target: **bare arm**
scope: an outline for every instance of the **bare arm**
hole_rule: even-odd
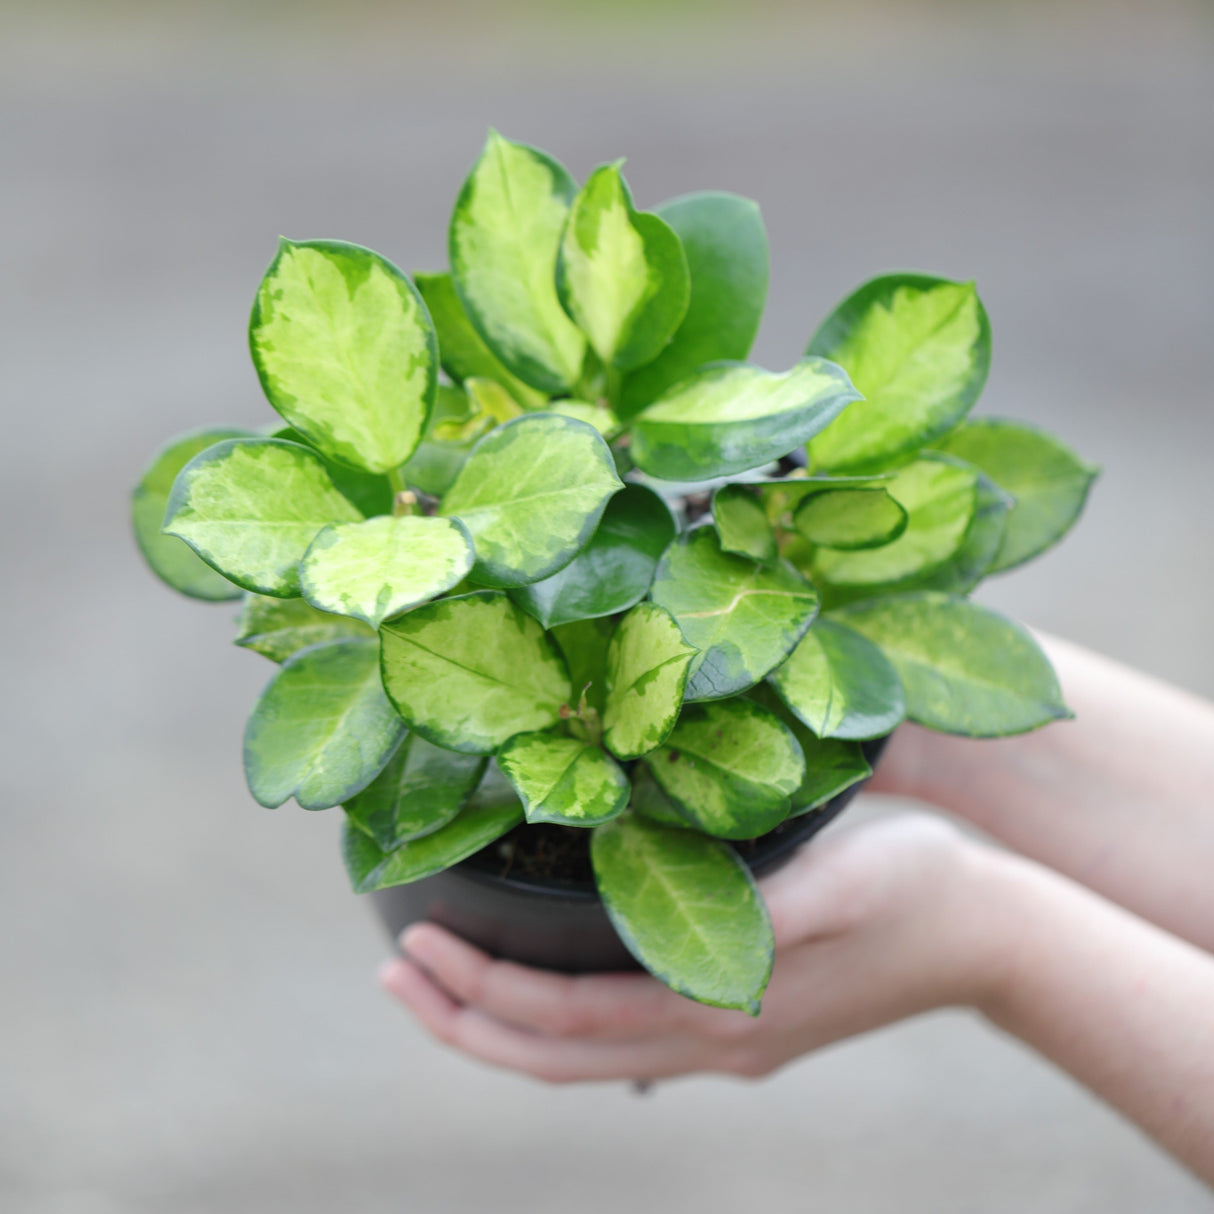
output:
[[[1125,907],[1211,952],[1214,944],[1214,705],[1067,642],[1041,637],[1077,718],[1021,737],[994,741],[960,739],[906,725],[895,734],[871,790],[914,797],[962,816],[1013,849],[1071,877]]]

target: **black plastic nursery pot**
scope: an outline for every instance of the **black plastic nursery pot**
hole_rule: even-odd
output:
[[[408,925],[425,919],[444,926],[495,957],[565,973],[635,970],[641,968],[617,936],[591,880],[576,882],[545,877],[512,875],[504,866],[497,841],[454,867],[418,881],[368,894],[393,941]],[[796,850],[841,813],[867,781],[857,782],[817,809],[787,821],[764,836],[733,845],[754,874],[759,877],[783,866]],[[874,771],[887,742],[887,737],[863,743],[865,754]]]

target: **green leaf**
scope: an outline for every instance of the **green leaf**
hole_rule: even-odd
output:
[[[233,427],[203,429],[176,437],[158,452],[145,470],[133,493],[132,520],[136,542],[149,568],[168,586],[193,598],[209,601],[222,601],[240,597],[240,588],[215,571],[177,537],[164,534],[161,530],[173,482],[181,469],[202,451],[222,440],[249,436],[251,432]]]
[[[707,834],[730,839],[750,839],[770,831],[789,814],[791,795],[798,790],[806,771],[803,753],[791,730],[772,713],[748,699],[737,698],[714,703],[687,706],[665,743],[644,760],[656,781],[687,819]]]
[[[598,888],[608,915],[626,947],[646,969],[676,992],[710,1005],[745,1010],[756,1016],[775,961],[771,922],[750,872],[731,848],[691,832],[670,829],[632,813],[595,830],[591,840],[591,856]]]
[[[771,563],[778,558],[776,539],[762,502],[753,490],[747,486],[735,483],[722,486],[715,491],[712,498],[711,512],[722,550],[751,558],[764,563]]]
[[[620,623],[607,650],[607,697],[604,714],[605,744],[621,759],[637,758],[658,746],[668,735],[678,717],[695,649],[688,645],[670,613],[654,603],[642,603],[633,608]]]
[[[618,167],[623,161],[597,167],[573,201],[557,261],[557,288],[564,307],[586,335],[602,363],[627,371],[652,361],[667,344],[687,314],[690,286],[688,266],[678,235],[657,215],[637,211]]]
[[[441,514],[458,518],[471,534],[477,559],[472,578],[483,586],[512,587],[542,580],[569,564],[594,533],[609,498],[624,486],[616,473],[609,448],[591,425],[545,412],[521,418],[491,430],[477,444],[442,502]]]
[[[986,476],[974,469],[977,484],[974,513],[961,544],[943,565],[912,578],[899,585],[899,591],[904,593],[914,590],[936,590],[952,595],[968,595],[989,572],[999,550],[1013,500]]]
[[[454,208],[449,233],[449,255],[456,287],[469,319],[496,357],[524,382],[549,394],[566,394],[579,379],[587,342],[558,302],[554,268],[575,186],[565,169],[546,154],[522,144],[512,143],[491,130],[482,155],[466,180]]]
[[[318,531],[332,521],[358,521],[360,513],[335,487],[319,456],[303,445],[272,439],[233,439],[211,446],[190,461],[177,476],[167,506],[164,531],[185,540],[203,560],[243,589],[278,597],[291,597],[299,594],[298,565]]]
[[[672,227],[682,242],[690,273],[690,298],[686,316],[668,346],[652,362],[625,377],[620,406],[621,415],[629,417],[706,363],[746,359],[758,329],[766,298],[769,273],[768,243],[758,206],[750,200],[721,192],[703,192],[676,198],[658,207],[656,213]]]
[[[574,827],[596,826],[619,815],[627,805],[630,789],[628,778],[616,763],[597,747],[575,738],[539,732],[517,735],[499,751],[498,761],[523,801],[528,823],[551,822]]]
[[[987,316],[972,283],[958,283],[925,275],[902,273],[872,279],[843,301],[815,334],[806,352],[840,363],[864,398],[812,441],[812,464],[825,470],[859,472],[874,471],[908,457],[949,430],[972,408],[984,385],[990,363],[990,330]]]
[[[721,364],[704,369],[673,387],[633,419],[630,453],[637,467],[652,476],[670,480],[699,481],[733,474],[762,466],[790,452],[839,416],[846,405],[860,398],[842,369],[822,359],[809,357],[779,375],[745,363]]]
[[[632,792],[629,808],[634,812],[663,825],[683,830],[692,830],[696,829],[678,810],[653,779],[652,775],[643,764],[637,764],[631,770]]]
[[[362,516],[371,517],[392,512],[394,493],[391,483],[386,475],[369,473],[343,465],[327,458],[312,445],[303,434],[291,427],[282,425],[267,429],[265,437],[298,443],[316,452],[337,490],[352,503]]]
[[[602,617],[571,622],[552,628],[550,635],[557,645],[569,670],[572,692],[571,705],[585,696],[588,705],[601,714],[605,711],[607,688],[606,669],[608,646],[616,626],[614,619]]]
[[[704,527],[685,534],[670,546],[658,567],[651,594],[653,601],[671,613],[688,643],[701,651],[693,661],[686,696],[688,700],[722,699],[750,687],[781,663],[808,629],[818,609],[818,597],[812,585],[784,561],[769,567],[721,551],[714,529]]]
[[[244,737],[244,767],[250,792],[259,803],[273,809],[293,795],[304,809],[324,809],[343,802],[364,788],[379,774],[403,735],[403,727],[384,694],[379,675],[378,646],[374,638],[352,638],[315,645],[290,656],[263,692],[247,724]]]
[[[544,408],[548,411],[579,420],[591,425],[608,441],[620,431],[622,424],[614,412],[605,406],[577,400],[566,399],[552,402]]]
[[[292,242],[284,239],[260,286],[252,310],[249,333],[251,354],[270,405],[326,456],[369,472],[385,473],[405,462],[420,442],[435,397],[438,358],[434,330],[422,299],[397,267],[366,248],[335,241]]]
[[[383,851],[388,852],[412,840],[423,837],[443,828],[455,818],[482,778],[486,765],[486,758],[461,754],[435,746],[416,734],[408,734],[403,740],[379,776],[361,792],[346,802],[344,807],[350,821],[370,836]]]
[[[345,616],[319,611],[301,598],[281,599],[246,593],[238,620],[237,645],[251,649],[280,664],[299,650],[318,643],[352,637],[373,638],[374,634],[363,622]]]
[[[1051,721],[1069,717],[1054,671],[1034,639],[1024,629],[1003,617],[973,603],[928,591],[849,607],[837,612],[838,620],[878,644],[898,671],[905,688],[909,719],[939,731],[973,737],[995,737],[1026,732]]]
[[[883,546],[900,537],[906,530],[909,516],[905,507],[883,487],[865,488],[839,488],[810,495],[803,500],[794,515],[794,525],[803,538],[812,543],[836,550],[860,550]]]
[[[960,548],[975,510],[977,477],[973,470],[929,455],[903,468],[884,488],[909,514],[905,529],[898,539],[881,547],[852,551],[820,549],[815,553],[811,575],[817,584],[826,583],[834,587],[853,587],[867,595],[885,591],[901,581],[942,566]]]
[[[400,472],[407,485],[428,495],[440,497],[450,488],[480,433],[479,428],[470,438],[449,440],[439,437],[437,430],[453,422],[462,423],[468,421],[472,414],[468,398],[462,389],[440,384],[424,438]]]
[[[548,578],[511,591],[511,597],[548,628],[579,619],[610,615],[624,611],[643,598],[650,588],[658,560],[676,535],[676,525],[668,507],[659,496],[641,485],[629,484],[608,502],[594,535],[569,564]]]
[[[500,593],[484,591],[442,599],[417,608],[381,629],[383,683],[405,722],[433,743],[463,753],[490,754],[516,733],[545,729],[559,720],[561,706],[571,699],[567,670],[540,625]]]
[[[906,703],[899,675],[879,648],[863,636],[829,619],[818,619],[787,660],[768,677],[791,711],[820,738],[867,739],[888,735],[906,715]]]
[[[801,747],[805,760],[805,774],[798,789],[792,794],[789,817],[801,816],[821,807],[847,789],[872,775],[872,769],[859,742],[829,738],[819,738],[797,719],[769,685],[761,684],[749,692],[746,696],[775,714],[791,731]]]
[[[486,345],[471,323],[460,299],[451,274],[443,273],[415,273],[414,281],[427,306],[436,330],[442,369],[458,384],[471,377],[493,380],[505,387],[518,403],[528,409],[543,408],[546,396],[515,377]]]
[[[458,521],[420,516],[383,516],[359,522],[333,524],[323,529],[312,542],[300,566],[300,584],[303,597],[318,609],[362,619],[377,629],[382,622],[457,585],[470,572],[474,560],[471,539]]]
[[[941,449],[977,466],[1016,499],[990,572],[998,572],[1021,564],[1056,544],[1076,522],[1099,470],[1079,458],[1071,449],[1043,431],[1022,423],[987,418],[967,421],[939,444]]]
[[[412,882],[438,873],[469,857],[511,830],[524,820],[523,807],[511,791],[508,797],[483,797],[479,789],[455,818],[440,830],[406,843],[391,852],[384,852],[371,837],[348,820],[344,825],[342,840],[343,858],[355,893],[362,893]],[[495,768],[491,765],[482,786],[486,787]]]

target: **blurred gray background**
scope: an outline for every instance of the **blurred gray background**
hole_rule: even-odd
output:
[[[145,572],[127,533],[127,493],[152,449],[185,427],[269,420],[244,348],[246,309],[279,233],[367,243],[409,269],[441,266],[448,207],[489,126],[549,149],[578,174],[621,154],[641,206],[699,187],[730,188],[761,200],[774,251],[771,299],[755,357],[779,369],[793,362],[822,314],[865,277],[900,266],[977,279],[994,324],[996,359],[981,409],[1045,423],[1106,469],[1081,527],[1058,552],[981,592],[987,601],[1205,694],[1214,693],[1210,481],[1214,466],[1214,23],[1209,6],[1015,3],[798,5],[754,4],[377,5],[0,4],[0,567],[4,577],[0,714],[0,1208],[11,1214],[576,1211],[1166,1211],[1210,1210],[1211,1197],[1123,1122],[1049,1068],[965,1014],[939,1014],[826,1051],[761,1084],[687,1080],[638,1099],[621,1087],[551,1089],[467,1062],[432,1045],[373,985],[386,944],[340,870],[334,816],[257,809],[242,786],[242,720],[272,667],[229,644],[234,610],[177,600]]]

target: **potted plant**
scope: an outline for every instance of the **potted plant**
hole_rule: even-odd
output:
[[[262,806],[344,807],[343,856],[356,892],[377,891],[393,928],[428,913],[505,954],[573,970],[638,962],[691,999],[757,1012],[773,961],[771,927],[753,878],[839,810],[869,774],[881,741],[904,719],[975,738],[1020,733],[1067,715],[1052,668],[1026,631],[966,598],[984,576],[1016,566],[1054,544],[1077,518],[1095,471],[1047,434],[1016,422],[966,419],[988,375],[990,326],[973,284],[902,272],[869,281],[831,312],[792,368],[775,373],[745,362],[765,303],[769,254],[757,206],[731,194],[701,192],[638,212],[616,162],[596,169],[580,189],[552,157],[492,133],[459,194],[450,223],[450,272],[406,276],[377,253],[344,242],[283,240],[256,294],[249,331],[252,359],[279,422],[263,431],[210,428],[173,440],[153,461],[134,493],[135,534],[151,568],[172,587],[201,600],[243,599],[236,642],[281,663],[248,720],[243,756],[250,791]]]

